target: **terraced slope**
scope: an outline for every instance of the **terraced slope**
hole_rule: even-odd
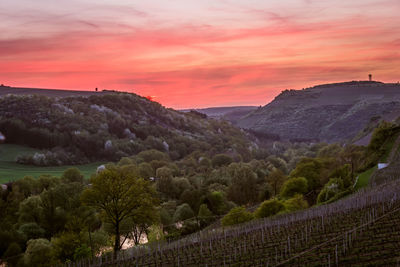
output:
[[[226,229],[218,229],[199,233],[172,243],[157,243],[141,248],[134,248],[120,253],[118,260],[112,260],[111,256],[106,255],[91,262],[85,261],[90,266],[394,266],[399,262],[400,256],[400,202],[400,182],[395,181],[370,189],[361,191],[343,200],[327,205],[317,207],[293,214],[281,215],[275,218],[254,221],[237,227]]]

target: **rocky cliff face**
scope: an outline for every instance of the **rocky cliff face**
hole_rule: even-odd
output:
[[[334,84],[321,85],[301,90],[285,90],[269,104],[254,111],[237,121],[238,126],[267,134],[276,135],[282,140],[301,141],[317,141],[336,142],[354,139],[371,121],[388,120],[393,120],[400,116],[400,84],[388,84],[377,82],[347,82]]]

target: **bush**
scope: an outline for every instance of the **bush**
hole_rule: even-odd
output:
[[[288,180],[283,184],[280,195],[285,198],[289,198],[294,196],[295,194],[300,193],[298,194],[303,194],[307,192],[308,184],[306,178],[302,177],[296,177]]]
[[[270,199],[272,200],[267,200],[262,203],[257,210],[256,209],[255,216],[258,218],[263,218],[272,216],[277,214],[285,210],[285,207],[283,203],[277,199]]]
[[[246,210],[243,206],[239,206],[241,207],[236,207],[230,210],[228,214],[227,214],[222,218],[221,222],[223,226],[228,226],[243,223],[251,220],[254,218],[253,214],[247,211]]]
[[[308,203],[301,194],[295,194],[293,198],[287,199],[289,200],[284,201],[284,204],[286,211],[291,212],[305,209],[309,207]]]
[[[174,222],[183,221],[194,217],[195,215],[193,211],[187,203],[181,204],[183,205],[178,206],[173,217]]]
[[[46,239],[40,238],[42,239],[33,239],[28,241],[27,244],[27,248],[24,255],[24,261],[25,265],[30,266],[54,266],[55,262],[53,254],[53,248],[51,242]]]

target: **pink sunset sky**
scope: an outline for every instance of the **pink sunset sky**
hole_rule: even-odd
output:
[[[144,96],[153,96],[155,100],[168,107],[179,108],[244,105],[263,105],[269,102],[282,90],[293,88],[297,89],[323,83],[357,80],[366,80],[370,72],[376,80],[387,82],[397,82],[400,78],[400,0],[212,0],[145,0],[56,0],[7,0],[0,2],[0,82],[10,86],[91,90],[95,88],[134,92]]]

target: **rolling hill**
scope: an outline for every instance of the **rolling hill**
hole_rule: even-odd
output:
[[[172,160],[179,159],[196,151],[201,151],[209,155],[220,153],[226,153],[243,157],[249,157],[251,153],[252,142],[244,132],[227,122],[204,117],[197,113],[186,113],[166,108],[158,103],[132,93],[122,93],[109,91],[103,92],[94,92],[59,90],[8,88],[3,86],[0,90],[0,130],[6,137],[5,142],[38,148],[45,152],[36,157],[28,156],[19,158],[19,162],[38,165],[63,165],[80,164],[101,161],[117,161],[121,158],[134,155],[144,150],[157,149],[168,153]]]
[[[358,139],[367,136],[363,143],[369,143],[368,128],[372,129],[381,120],[392,121],[400,116],[400,84],[389,84],[371,81],[355,81],[341,83],[321,85],[301,90],[285,90],[270,103],[265,106],[254,111],[238,120],[236,125],[240,127],[250,129],[254,131],[278,137],[282,140],[301,141],[314,141],[337,142]]]

